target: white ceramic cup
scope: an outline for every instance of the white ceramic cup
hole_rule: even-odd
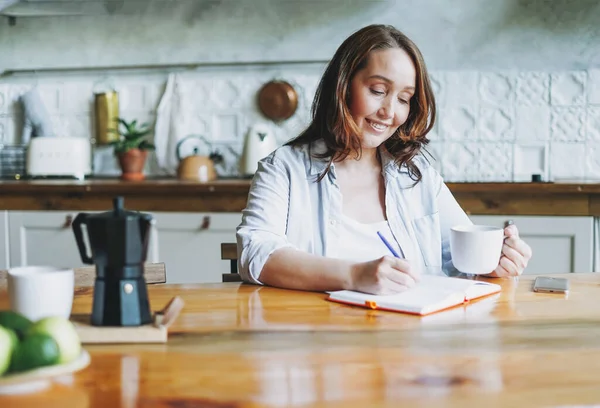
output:
[[[55,316],[70,317],[74,294],[74,270],[47,266],[25,266],[8,269],[8,291],[11,310],[21,314],[33,321],[46,317]]]
[[[492,226],[476,225],[458,225],[451,228],[450,239],[450,246],[453,265],[461,272],[469,274],[489,274],[495,270],[499,262],[502,252],[502,248],[504,240],[504,229]]]

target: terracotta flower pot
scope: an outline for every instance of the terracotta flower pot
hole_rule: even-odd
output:
[[[131,181],[137,181],[142,180],[146,177],[143,172],[144,167],[147,156],[147,150],[142,150],[135,148],[137,149],[131,149],[124,153],[118,153],[118,159],[122,172],[121,179]]]

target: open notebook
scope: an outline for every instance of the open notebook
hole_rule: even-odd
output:
[[[500,292],[502,286],[486,282],[440,276],[434,276],[424,275],[415,287],[399,294],[382,296],[346,290],[329,292],[328,300],[336,302],[350,304],[369,308],[421,315],[425,315],[463,304],[474,299]]]

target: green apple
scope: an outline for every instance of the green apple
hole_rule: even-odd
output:
[[[7,328],[0,326],[0,376],[4,374],[8,369],[10,365],[11,361],[11,356],[18,342],[16,335],[13,331]]]
[[[81,354],[81,342],[74,326],[69,320],[58,316],[53,316],[40,319],[34,323],[28,330],[26,336],[34,334],[45,334],[53,338],[56,342],[59,349],[59,355],[58,364],[62,364],[70,362],[76,359]]]
[[[59,349],[56,341],[50,336],[46,334],[35,333],[26,336],[17,346],[12,355],[10,371],[15,373],[22,372],[46,366],[50,366],[58,363],[59,355]]]
[[[14,331],[21,340],[25,333],[32,324],[30,320],[24,316],[18,313],[8,310],[2,310],[0,313],[0,326],[3,326]]]

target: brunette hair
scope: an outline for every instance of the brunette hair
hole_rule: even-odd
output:
[[[312,105],[312,119],[310,125],[300,135],[285,144],[297,146],[323,139],[327,148],[325,153],[313,155],[319,158],[330,158],[326,170],[318,177],[319,182],[330,169],[331,164],[335,161],[344,159],[353,151],[361,154],[361,145],[358,127],[352,117],[348,107],[350,83],[356,73],[366,67],[370,53],[376,50],[395,48],[401,48],[409,55],[416,69],[415,93],[410,101],[410,110],[406,121],[385,143],[385,147],[394,157],[397,164],[407,166],[410,177],[417,183],[423,178],[418,167],[414,164],[413,159],[429,141],[426,136],[434,125],[436,113],[435,100],[423,56],[418,48],[408,37],[392,26],[386,25],[370,25],[354,33],[342,43],[329,63],[318,85]]]

